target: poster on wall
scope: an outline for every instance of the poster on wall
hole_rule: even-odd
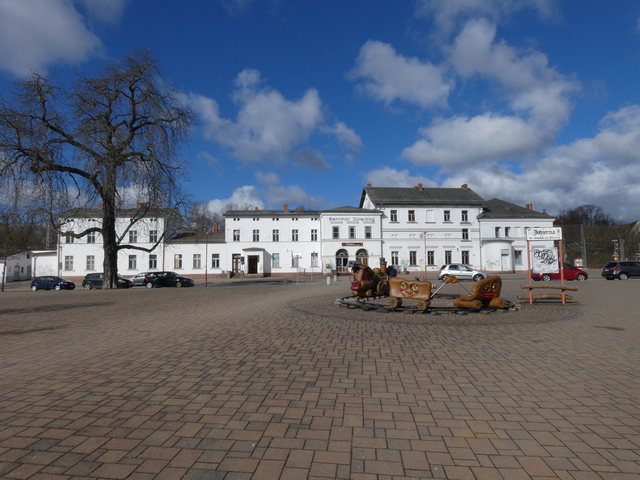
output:
[[[546,247],[544,248],[532,248],[531,253],[531,264],[533,273],[559,273],[558,250],[556,247]]]

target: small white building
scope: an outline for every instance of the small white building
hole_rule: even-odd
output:
[[[19,281],[30,280],[32,272],[31,257],[31,252],[22,252],[9,256],[6,260],[6,264],[4,259],[0,259],[0,282],[3,283]]]

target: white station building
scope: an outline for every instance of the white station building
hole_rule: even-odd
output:
[[[290,209],[286,204],[282,210],[231,210],[224,214],[224,228],[213,225],[209,232],[190,234],[178,233],[177,211],[169,209],[133,209],[119,211],[117,232],[122,244],[131,247],[120,249],[118,257],[118,272],[125,277],[144,271],[169,270],[198,279],[210,276],[231,276],[241,273],[252,276],[303,275],[330,275],[347,273],[350,259],[377,267],[381,256],[400,272],[436,272],[444,263],[463,263],[491,272],[527,271],[525,230],[529,228],[551,228],[555,217],[532,210],[532,205],[522,207],[497,199],[486,201],[466,185],[459,188],[424,188],[420,184],[412,188],[380,187],[367,186],[363,189],[359,206],[319,210]],[[78,280],[88,273],[101,272],[103,259],[101,234],[95,233],[84,237],[61,236],[55,256],[59,275]],[[65,214],[65,230],[79,232],[88,226],[99,225],[102,212],[98,209],[74,209]],[[553,247],[553,241],[545,241],[535,247]],[[37,264],[32,267],[34,277],[40,275]]]

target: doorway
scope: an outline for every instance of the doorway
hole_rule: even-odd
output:
[[[257,274],[258,272],[259,256],[255,255],[249,255],[248,258],[248,269],[247,273],[250,274]]]

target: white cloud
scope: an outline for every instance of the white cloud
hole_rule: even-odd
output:
[[[251,210],[258,206],[259,210],[264,208],[264,204],[260,196],[259,190],[254,186],[247,185],[235,189],[231,196],[226,199],[216,199],[209,201],[207,207],[210,212],[222,214],[230,207],[234,209],[246,209]]]
[[[640,194],[640,172],[637,167],[637,153],[640,149],[640,106],[634,105],[607,114],[600,123],[600,131],[592,138],[579,139],[570,144],[553,148],[544,156],[523,163],[517,173],[497,164],[477,166],[459,170],[444,182],[442,186],[458,186],[465,182],[486,199],[496,197],[522,205],[531,201],[537,211],[545,209],[551,214],[585,204],[599,205],[607,213],[620,221],[637,220],[640,216],[640,210],[637,199]],[[620,180],[624,178],[624,187]]]
[[[388,44],[376,41],[368,41],[361,49],[355,66],[349,74],[354,81],[363,80],[357,87],[360,91],[374,99],[390,104],[396,100],[422,107],[441,106],[446,105],[448,95],[453,86],[452,82],[444,80],[442,69],[428,62],[423,62],[416,58],[407,58],[397,53],[393,47]]]
[[[222,176],[222,173],[224,169],[224,165],[215,157],[207,152],[200,152],[197,156],[198,159],[203,162],[208,164],[211,168],[218,176]]]
[[[435,26],[448,33],[460,21],[480,16],[491,19],[496,22],[509,17],[519,10],[530,9],[537,11],[541,18],[550,19],[557,17],[559,13],[556,0],[418,0],[416,6],[416,16],[433,18]]]
[[[0,5],[0,68],[17,75],[24,75],[30,71],[43,71],[50,65],[62,62],[72,64],[77,64],[86,61],[92,56],[98,54],[102,46],[100,39],[88,29],[85,19],[76,6],[85,7],[84,11],[96,21],[115,21],[121,14],[124,4],[122,0],[84,0],[75,4],[68,0],[1,0]]]
[[[416,165],[440,165],[445,172],[472,163],[492,161],[498,158],[519,157],[537,151],[545,144],[547,139],[540,135],[536,129],[518,117],[503,117],[490,114],[484,114],[472,118],[464,117],[435,121],[431,126],[421,129],[420,133],[424,138],[419,140],[410,147],[404,149],[401,156]]]
[[[240,108],[235,122],[220,116],[218,104],[212,99],[197,95],[188,95],[191,106],[200,114],[204,122],[205,137],[230,150],[233,157],[250,162],[257,162],[269,158],[278,161],[284,161],[297,145],[305,142],[316,128],[321,124],[323,118],[322,105],[318,92],[314,89],[309,89],[300,99],[293,101],[285,99],[277,90],[260,86],[260,75],[258,71],[249,69],[240,73],[236,80],[237,89],[232,96]]]
[[[382,167],[366,173],[363,177],[364,184],[371,183],[372,186],[377,187],[412,187],[422,183],[423,187],[427,188],[436,187],[437,183],[420,175],[411,175],[408,170],[398,170],[388,167]]]
[[[361,137],[343,123],[339,122],[332,127],[324,126],[320,129],[324,133],[331,134],[335,136],[339,144],[356,154],[361,152],[363,146]]]

